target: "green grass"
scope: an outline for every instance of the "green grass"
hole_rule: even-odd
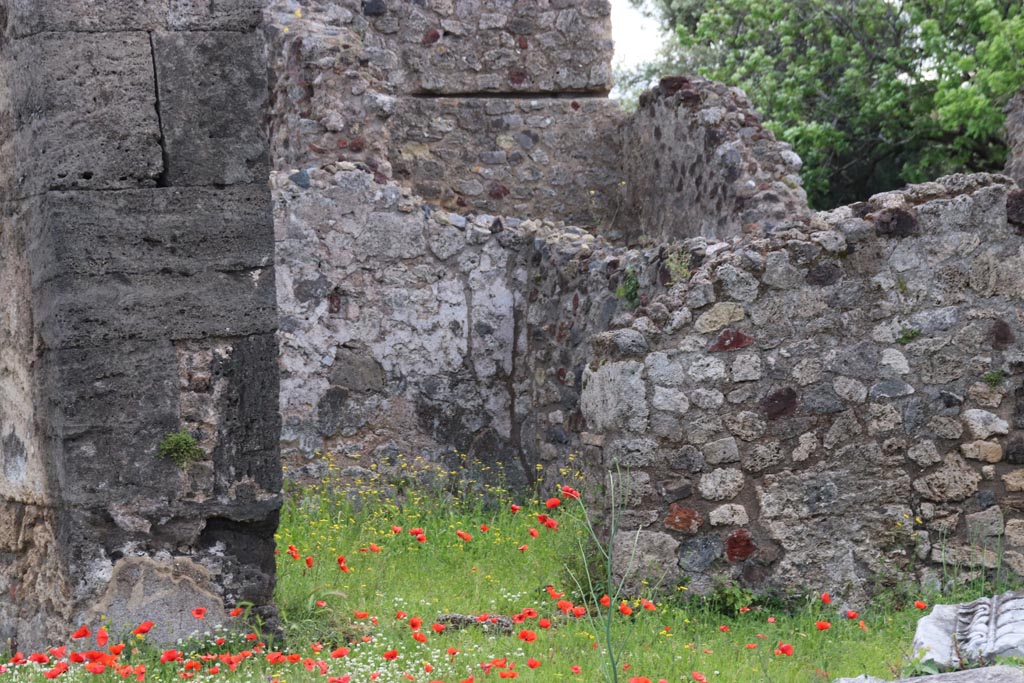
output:
[[[560,506],[549,511],[543,500],[559,490],[551,485],[535,499],[513,498],[502,490],[463,480],[447,480],[442,472],[428,492],[411,488],[406,477],[378,477],[346,493],[328,482],[291,494],[280,519],[277,599],[284,626],[284,641],[270,639],[258,629],[245,641],[243,631],[216,633],[179,645],[184,660],[160,665],[160,653],[139,637],[128,638],[129,648],[102,674],[89,674],[76,663],[59,680],[122,681],[118,667],[146,663],[146,681],[180,682],[182,672],[200,680],[224,679],[260,683],[308,681],[401,683],[408,680],[453,682],[501,680],[498,673],[514,671],[522,681],[609,681],[607,643],[612,642],[618,681],[694,681],[696,673],[710,681],[810,682],[863,674],[894,678],[905,665],[916,620],[923,614],[911,604],[918,597],[933,602],[940,597],[892,593],[867,605],[840,605],[839,597],[824,605],[814,585],[793,585],[790,599],[760,603],[735,587],[723,587],[713,599],[694,599],[678,586],[668,594],[615,596],[607,608],[595,604],[606,588],[598,585],[596,595],[584,594],[576,585],[587,583],[580,547],[595,555],[580,502],[563,496]],[[488,631],[476,625],[436,633],[432,627],[443,613],[521,618],[510,634]],[[50,663],[11,665],[0,681],[42,681]],[[581,618],[562,613],[548,586],[587,611]],[[977,597],[986,587],[976,584],[945,602]],[[270,652],[290,653],[298,661],[268,662]],[[537,522],[539,513],[559,520],[557,531]],[[228,671],[230,653],[244,653],[235,672]],[[423,620],[417,641],[409,622],[416,616]],[[422,527],[427,540],[419,542],[408,530]],[[792,656],[775,653],[780,644],[792,645]],[[628,617],[618,610],[623,600],[634,610]],[[96,645],[78,640],[71,647],[86,650]],[[535,633],[535,641],[519,637],[523,629]],[[591,561],[593,575],[603,575],[603,567]],[[644,609],[646,598],[654,599],[654,610]],[[815,623],[826,621],[831,627],[820,631]],[[471,541],[458,537],[457,530],[472,535]],[[397,651],[396,660],[383,658],[388,651]],[[847,608],[860,613],[847,619]]]

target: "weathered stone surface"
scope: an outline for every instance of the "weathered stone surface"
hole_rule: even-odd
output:
[[[917,479],[914,483],[914,489],[925,498],[937,502],[946,502],[963,500],[974,493],[982,477],[965,463],[961,457],[949,453],[945,458],[943,467],[936,471]]]
[[[744,506],[737,504],[726,504],[715,508],[710,512],[709,521],[712,526],[746,526],[749,522],[749,516]]]
[[[689,408],[689,402],[684,393],[674,389],[664,387],[656,386],[652,400],[652,407],[656,410],[660,410],[682,415],[687,412]]]
[[[712,308],[699,316],[696,321],[694,327],[698,332],[707,333],[718,330],[731,323],[742,321],[745,317],[745,312],[741,304],[731,302],[716,303]]]
[[[963,412],[962,419],[967,430],[977,439],[986,439],[994,435],[1004,435],[1008,433],[1009,425],[1006,421],[987,411],[976,409],[973,409]]]
[[[965,519],[968,538],[976,542],[1003,536],[1004,530],[1004,517],[1001,509],[997,506],[993,506],[984,510],[966,515]]]
[[[84,32],[145,30],[160,26],[166,18],[166,6],[146,0],[10,0],[5,7],[7,16],[6,29],[10,38],[21,38],[43,32]]]
[[[965,458],[983,461],[984,462],[993,463],[1001,461],[1003,457],[1003,447],[997,443],[986,441],[976,441],[961,445],[961,451]]]
[[[624,584],[630,592],[640,591],[646,577],[658,576],[666,587],[674,585],[680,577],[679,564],[677,553],[680,546],[679,542],[667,533],[648,531],[631,532],[623,531],[616,535],[612,549],[612,562],[619,582],[624,576]]]
[[[716,465],[739,462],[740,456],[737,444],[735,438],[730,437],[704,444],[702,449],[705,461],[709,464]]]
[[[736,497],[742,489],[745,482],[745,478],[741,470],[733,468],[719,468],[701,476],[698,487],[703,499],[714,501],[728,500]]]
[[[942,457],[933,441],[927,440],[918,443],[908,449],[907,453],[907,457],[919,466],[925,468],[938,463],[942,461]],[[965,456],[970,457],[966,452]]]
[[[661,240],[699,236],[722,239],[730,238],[753,226],[766,231],[807,213],[806,198],[797,173],[801,165],[800,158],[761,127],[759,118],[751,113],[749,102],[740,91],[696,77],[663,78],[659,86],[642,97],[638,115],[628,122],[625,131],[625,173],[627,180],[624,214],[637,219],[622,226],[636,238],[642,234]],[[724,277],[740,301],[755,295],[757,287]]]
[[[163,563],[146,557],[123,558],[115,563],[105,593],[77,620],[83,623],[97,623],[105,615],[108,630],[115,632],[127,631],[146,620],[156,623],[151,638],[166,643],[173,643],[194,633],[227,622],[227,617],[223,599],[218,593],[210,571],[200,565],[183,558]],[[204,607],[208,615],[201,624],[190,614],[192,607]],[[183,605],[194,606],[184,610]]]
[[[592,372],[588,370],[584,373],[583,390],[580,400],[582,409],[592,429],[598,431],[608,431],[618,428],[623,428],[638,433],[644,431],[648,416],[644,385],[641,376],[643,365],[633,361],[624,361],[605,365]]]
[[[261,252],[257,245],[269,245],[270,235],[266,201],[260,201],[257,188],[220,192],[202,188],[158,189],[106,192],[101,195],[70,193],[49,194],[45,199],[31,253],[44,265],[33,273],[33,285],[39,292],[33,303],[33,315],[39,336],[48,347],[57,348],[99,344],[125,339],[182,339],[214,335],[230,336],[270,332],[275,324],[274,273],[265,250]],[[81,243],[71,237],[81,235]],[[159,217],[152,221],[150,211]]]
[[[264,50],[262,35],[250,32],[205,30],[196,32],[154,33],[152,38],[158,88],[164,162],[163,181],[171,185],[227,185],[262,182],[269,168],[263,116],[267,103],[266,71],[252,68],[263,60]]]
[[[1006,125],[1008,154],[1006,167],[1004,172],[1016,181],[1018,185],[1024,185],[1024,92],[1015,96],[1006,107],[1007,119]]]
[[[50,189],[107,189],[155,185],[163,169],[150,42],[145,32],[129,32],[113,34],[43,33],[11,43],[5,57],[9,82],[9,106],[14,115],[11,133],[0,138],[0,159],[4,164],[5,191],[9,197],[24,197]]]

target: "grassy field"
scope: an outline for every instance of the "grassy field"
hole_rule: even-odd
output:
[[[47,678],[169,681],[219,679],[272,683],[325,680],[329,683],[475,682],[516,678],[525,681],[723,681],[808,682],[866,673],[892,679],[905,666],[914,626],[926,603],[944,598],[903,593],[862,605],[842,605],[813,586],[793,586],[793,599],[763,603],[736,587],[723,587],[712,600],[692,600],[683,586],[668,594],[620,595],[602,579],[606,569],[586,523],[584,502],[559,483],[543,487],[536,498],[524,499],[465,480],[449,482],[439,475],[428,491],[361,482],[359,495],[342,495],[329,483],[291,493],[278,535],[278,602],[285,635],[277,640],[260,628],[208,633],[167,652],[148,645],[145,635],[114,636],[102,647],[90,637],[70,642],[68,649],[23,656],[5,665],[0,681],[43,681]],[[985,588],[977,585],[944,601],[974,597]]]

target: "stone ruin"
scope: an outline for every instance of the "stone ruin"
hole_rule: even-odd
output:
[[[265,9],[262,0],[0,0],[0,184],[3,202],[0,327],[0,557],[0,636],[25,648],[102,613],[118,624],[161,619],[166,640],[188,632],[191,607],[208,606],[214,622],[241,600],[272,621],[273,546],[283,461],[298,480],[323,476],[322,452],[355,475],[389,471],[401,453],[453,464],[459,452],[496,466],[514,486],[553,485],[573,452],[595,483],[613,471],[626,502],[625,529],[640,530],[635,577],[704,591],[720,576],[754,588],[864,594],[886,576],[937,582],[941,562],[1024,571],[1024,197],[1009,176],[954,175],[827,212],[810,212],[799,180],[800,158],[763,128],[742,91],[695,77],[665,78],[630,115],[609,99],[611,47],[608,0],[275,0]],[[155,456],[164,435],[189,429],[209,457],[184,471]],[[1010,115],[1011,174],[1021,181],[1020,108]]]

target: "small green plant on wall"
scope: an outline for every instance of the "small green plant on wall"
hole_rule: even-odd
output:
[[[205,454],[195,439],[187,430],[183,429],[177,432],[166,435],[159,445],[158,454],[161,458],[169,459],[182,469],[186,469],[190,464],[205,458]]]
[[[640,297],[639,290],[640,288],[638,276],[636,270],[631,266],[626,270],[623,278],[615,291],[615,296],[620,299],[625,301],[630,307],[635,307],[639,302]]]
[[[904,327],[897,338],[896,343],[903,345],[905,345],[921,336],[921,330],[913,328]]]
[[[1003,382],[1005,378],[1004,372],[1000,369],[996,369],[988,372],[983,375],[983,381],[993,388],[998,388]]]
[[[688,281],[691,275],[690,267],[691,265],[691,257],[689,253],[681,251],[671,254],[667,259],[665,264],[669,274],[669,286]]]

